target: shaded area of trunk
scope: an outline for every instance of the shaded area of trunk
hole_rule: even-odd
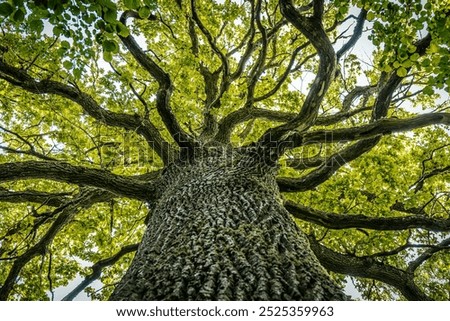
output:
[[[310,249],[308,240],[291,219],[282,205],[281,198],[276,185],[274,168],[263,163],[257,154],[229,152],[203,154],[190,162],[169,167],[164,175],[166,183],[165,190],[154,210],[141,245],[128,271],[111,296],[109,300],[345,300],[346,296],[341,291],[331,280]]]

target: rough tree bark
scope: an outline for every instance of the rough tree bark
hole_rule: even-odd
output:
[[[129,269],[111,296],[109,300],[346,300],[346,296],[332,281],[311,250],[307,238],[290,217],[283,204],[275,179],[276,167],[263,156],[262,150],[250,149],[238,151],[224,148],[198,151],[186,161],[179,161],[169,166],[163,174],[161,185],[163,192],[156,203],[141,244]]]

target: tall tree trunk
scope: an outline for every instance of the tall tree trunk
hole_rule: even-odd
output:
[[[275,180],[275,167],[270,165],[257,153],[215,150],[197,155],[190,161],[173,164],[166,169],[162,184],[164,191],[154,209],[141,244],[129,269],[111,296],[109,300],[345,300],[346,297],[332,281],[311,250],[307,239],[292,220],[283,205]]]

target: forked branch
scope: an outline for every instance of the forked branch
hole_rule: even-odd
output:
[[[110,257],[100,260],[90,267],[93,272],[86,276],[84,280],[76,287],[61,300],[64,301],[71,301],[82,291],[90,284],[96,280],[100,277],[104,268],[113,265],[120,259],[125,255],[129,253],[134,252],[137,250],[139,244],[130,244],[120,249],[117,253]]]
[[[314,13],[312,17],[305,17],[296,9],[291,0],[280,0],[279,2],[281,11],[285,18],[309,40],[316,50],[320,59],[318,71],[299,113],[293,120],[283,125],[270,129],[260,138],[260,142],[264,145],[271,145],[275,142],[279,141],[286,133],[301,126],[300,131],[304,131],[314,124],[317,117],[320,106],[327,91],[335,75],[336,63],[336,56],[333,48],[324,28],[321,20],[323,13],[323,1],[314,1],[313,4]]]
[[[192,147],[192,139],[180,126],[176,118],[171,109],[170,100],[172,94],[173,88],[172,82],[168,73],[167,73],[143,51],[132,35],[131,34],[126,37],[119,36],[122,42],[140,65],[158,82],[159,86],[156,98],[156,104],[157,110],[168,131],[180,147]],[[128,10],[121,15],[120,22],[126,25],[128,18],[140,18],[136,12]]]
[[[428,301],[432,300],[414,283],[409,273],[390,265],[381,262],[371,257],[358,257],[351,255],[345,255],[332,250],[322,245],[312,236],[309,237],[311,248],[316,256],[324,267],[334,272],[359,277],[368,278],[380,281],[393,286],[399,290],[403,294],[406,299],[416,301]]]

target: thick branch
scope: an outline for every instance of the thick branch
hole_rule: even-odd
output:
[[[291,0],[279,0],[282,15],[301,32],[305,35],[317,51],[320,60],[317,74],[308,94],[299,113],[294,119],[287,123],[278,127],[269,130],[260,138],[260,142],[266,145],[272,145],[272,143],[277,141],[288,132],[302,126],[301,130],[305,130],[312,125],[317,117],[320,106],[327,91],[335,75],[336,61],[336,56],[331,43],[323,27],[321,19],[321,6],[323,7],[322,1],[314,1],[314,16],[310,18],[305,17],[296,9]]]
[[[303,177],[296,178],[281,177],[276,179],[281,191],[286,192],[298,192],[312,189],[329,179],[337,170],[345,164],[353,160],[372,149],[380,140],[380,135],[390,134],[396,132],[406,131],[435,124],[443,124],[450,125],[450,114],[446,113],[431,113],[421,115],[408,119],[383,119],[363,126],[346,129],[340,129],[332,131],[321,131],[306,133],[304,137],[300,134],[295,134],[291,136],[292,140],[284,142],[286,147],[293,147],[303,145],[318,143],[332,143],[362,139],[360,141],[330,156],[316,169]]]
[[[214,135],[217,129],[217,118],[215,114],[210,112],[219,91],[218,82],[221,70],[219,67],[216,71],[212,72],[200,61],[199,68],[200,74],[202,75],[204,82],[204,90],[206,98],[205,101],[205,106],[203,112],[204,117],[203,122],[202,131],[200,137],[201,140],[206,140]],[[199,42],[197,34],[195,31],[195,23],[192,17],[187,16],[189,28],[188,29],[192,45],[191,50],[194,55],[198,58],[199,50]]]
[[[303,177],[299,178],[280,178],[278,181],[281,190],[290,191],[308,190],[313,188],[327,180],[343,165],[370,150],[379,142],[380,138],[377,133],[371,136],[360,136],[356,135],[355,138],[349,140],[362,139],[359,142],[331,156],[315,170]],[[388,110],[391,103],[393,93],[400,84],[403,79],[393,72],[385,84],[382,84],[384,77],[380,77],[379,85],[380,89],[374,106],[372,112],[371,124],[366,126],[377,127],[383,120],[379,120],[387,115]],[[377,86],[367,86],[365,87],[356,87],[344,100],[343,105],[344,114],[346,113],[354,99],[361,95],[367,95],[377,90]],[[334,131],[322,131],[325,140],[328,139],[328,142],[336,142],[346,140],[336,136]],[[406,126],[413,126],[412,128],[403,130],[409,130],[414,128],[423,127],[419,123],[424,120],[410,119],[411,123]],[[299,146],[294,140],[289,143],[289,139],[281,144],[280,153],[291,144],[291,146]],[[423,46],[428,46],[429,44],[427,37],[419,42]],[[393,131],[400,131],[394,124],[390,124],[386,127],[393,125]],[[343,134],[346,130],[338,130],[339,134]],[[386,134],[392,132],[388,130],[379,134]],[[356,130],[362,127],[355,127],[349,130]],[[443,121],[448,123],[448,115]],[[314,137],[311,142],[318,142]],[[417,49],[421,53],[425,49]],[[428,114],[431,119],[433,114]],[[365,133],[370,133],[370,129]],[[308,134],[314,135],[314,132]]]
[[[414,283],[407,272],[387,264],[380,262],[375,259],[368,257],[363,258],[354,256],[340,254],[320,244],[313,236],[309,237],[311,248],[316,256],[324,267],[334,272],[340,273],[353,276],[374,279],[386,283],[395,287],[409,300],[421,301],[429,301],[432,299],[425,295]]]
[[[72,165],[64,162],[26,161],[27,162],[8,163],[0,164],[0,182],[16,180],[41,178],[73,184],[92,186],[100,188],[122,196],[147,201],[157,199],[158,189],[157,185],[152,181],[143,181],[137,178],[115,175],[108,171]]]
[[[327,180],[338,170],[344,165],[357,158],[369,151],[380,141],[380,137],[373,137],[375,138],[366,139],[359,141],[352,145],[326,158],[322,164],[316,169],[304,176],[299,178],[280,177],[276,180],[281,192],[296,192],[310,190],[314,188]],[[329,136],[329,140],[333,140],[333,136]]]
[[[378,120],[386,116],[392,99],[393,94],[398,87],[401,83],[404,77],[399,77],[396,72],[393,72],[388,79],[379,92],[375,104],[372,116],[373,120]],[[416,47],[416,51],[419,55],[423,55],[426,53],[426,49],[430,46],[431,40],[431,36],[429,33],[428,35],[415,43]],[[380,78],[380,84],[382,81],[380,76]]]
[[[441,220],[419,215],[410,215],[398,217],[371,217],[363,215],[345,214],[330,213],[307,207],[290,201],[285,201],[285,208],[295,217],[299,219],[332,229],[338,229],[358,228],[387,231],[394,230],[405,230],[415,228],[438,232],[445,232],[450,231],[450,219]]]
[[[321,20],[322,20],[324,11],[324,0],[313,0],[313,14],[314,18]]]
[[[159,114],[171,136],[181,147],[191,145],[192,138],[181,128],[175,116],[172,112],[170,105],[170,99],[173,89],[172,82],[169,75],[145,53],[135,40],[133,36],[129,35],[126,37],[120,37],[121,41],[140,65],[158,82],[159,86],[156,99],[156,106]],[[128,18],[139,18],[139,15],[133,11],[125,11],[121,16],[120,20],[125,26]]]
[[[229,141],[231,133],[236,126],[241,123],[252,119],[261,118],[273,121],[282,122],[287,122],[295,118],[297,114],[294,113],[277,111],[259,108],[242,108],[230,113],[221,120],[219,124],[219,129],[217,139],[224,142]],[[326,126],[334,124],[351,117],[362,112],[372,110],[372,107],[364,107],[362,108],[344,112],[339,112],[335,114],[331,115],[318,117],[315,123],[318,126]]]
[[[406,119],[390,118],[382,119],[369,124],[350,128],[331,130],[323,130],[305,133],[295,133],[288,137],[283,143],[291,148],[310,144],[321,143],[332,143],[350,141],[374,137],[380,135],[385,135],[393,133],[408,131],[432,125],[436,125],[440,124],[445,125],[450,125],[450,113],[429,113]]]
[[[200,64],[200,71],[203,77],[205,87],[204,88],[206,98],[205,102],[204,113],[203,129],[200,138],[208,138],[213,137],[217,130],[218,125],[217,120],[217,116],[211,112],[217,98],[219,90],[218,86],[219,74],[220,69],[215,72],[211,72],[204,66]]]

